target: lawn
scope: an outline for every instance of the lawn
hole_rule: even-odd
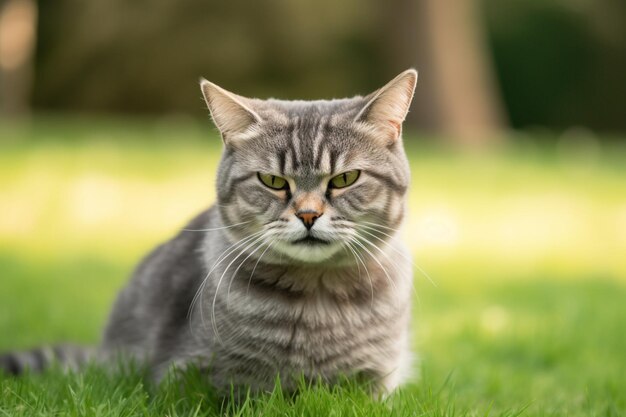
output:
[[[78,375],[67,375],[55,370],[18,379],[0,376],[0,415],[17,416],[229,415],[234,416],[519,416],[620,416],[626,414],[626,150],[619,140],[599,142],[591,135],[580,131],[557,137],[538,132],[511,136],[508,143],[488,152],[449,150],[436,139],[408,135],[406,142],[414,173],[404,237],[415,256],[414,348],[420,359],[416,380],[383,402],[375,401],[349,381],[338,387],[303,387],[298,397],[286,397],[280,390],[240,403],[220,404],[198,374],[185,374],[184,382],[151,386],[138,370],[115,373],[94,367]],[[30,125],[0,125],[0,351],[66,341],[96,344],[113,298],[142,254],[165,239],[214,199],[214,173],[220,150],[220,141],[211,126],[178,117],[156,120],[84,119],[45,117]]]

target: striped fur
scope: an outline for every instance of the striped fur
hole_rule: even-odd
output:
[[[18,375],[27,372],[41,372],[55,363],[66,369],[77,369],[84,364],[95,357],[95,351],[93,348],[70,345],[59,345],[53,346],[40,347],[26,351],[8,353],[0,355],[0,370],[10,375]]]
[[[249,99],[237,96],[205,80],[201,84],[207,103],[224,141],[224,152],[218,171],[217,204],[194,219],[181,233],[152,252],[139,266],[127,287],[121,292],[111,314],[98,355],[101,360],[122,353],[147,362],[158,379],[173,366],[192,364],[205,368],[214,385],[225,390],[232,383],[258,391],[272,388],[277,372],[286,388],[292,389],[300,376],[332,382],[345,375],[365,377],[379,390],[390,391],[400,384],[410,372],[409,327],[412,270],[408,253],[395,236],[402,222],[410,174],[401,139],[401,124],[408,110],[417,75],[410,69],[370,96],[328,101],[289,101]],[[46,363],[39,352],[2,357],[0,366],[16,374],[29,362],[36,371]],[[350,170],[360,170],[358,181],[346,188],[329,188],[329,179]],[[259,182],[258,172],[286,178],[289,189],[273,190]],[[308,230],[297,215],[301,212],[315,213],[315,223]]]

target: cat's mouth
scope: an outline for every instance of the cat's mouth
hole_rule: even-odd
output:
[[[302,237],[290,240],[279,240],[275,246],[278,251],[287,255],[292,259],[299,262],[312,263],[322,262],[334,256],[341,248],[340,242],[319,237],[309,234]]]
[[[315,237],[311,235],[308,235],[302,238],[291,242],[292,244],[311,245],[328,245],[332,242],[326,240]]]

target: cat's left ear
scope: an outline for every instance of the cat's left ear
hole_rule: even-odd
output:
[[[236,138],[248,132],[261,122],[261,118],[254,110],[250,99],[235,94],[228,91],[205,79],[201,79],[201,89],[215,125],[219,130],[225,143],[227,144]]]
[[[401,134],[402,126],[408,112],[413,97],[418,76],[417,70],[410,69],[400,74],[383,87],[366,97],[367,103],[356,116],[355,121],[365,123],[378,131],[384,136],[388,143],[392,143],[398,140]]]

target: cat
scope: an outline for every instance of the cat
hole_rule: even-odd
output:
[[[145,361],[155,378],[162,378],[172,367],[183,368],[191,364],[205,370],[212,385],[226,392],[232,385],[258,391],[272,390],[278,374],[285,389],[295,389],[299,377],[333,383],[345,375],[364,379],[381,392],[390,392],[407,380],[411,372],[409,333],[412,270],[409,252],[396,237],[403,221],[410,173],[402,142],[402,125],[411,104],[418,73],[410,68],[370,95],[345,99],[306,101],[259,100],[238,96],[204,79],[200,86],[213,120],[223,139],[223,153],[217,175],[217,203],[191,221],[178,235],[155,249],[140,264],[115,303],[99,347],[91,351],[69,345],[1,355],[0,369],[16,375],[28,368],[39,372],[53,359],[66,365],[78,365],[89,359],[105,360],[120,354]]]

